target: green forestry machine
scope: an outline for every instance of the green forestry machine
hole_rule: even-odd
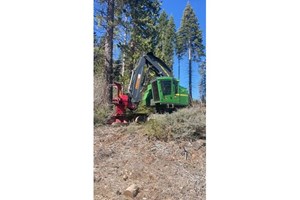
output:
[[[186,107],[190,104],[190,96],[187,89],[179,85],[179,80],[173,77],[171,69],[160,59],[156,57],[151,53],[147,53],[141,57],[135,69],[133,70],[128,88],[128,92],[124,95],[123,91],[123,87],[120,83],[114,82],[113,87],[113,97],[112,102],[115,106],[115,112],[109,121],[108,124],[117,123],[126,123],[131,120],[141,118],[145,119],[146,114],[138,113],[130,116],[126,114],[126,110],[136,110],[140,104],[141,105],[154,108],[157,113],[172,112],[179,108]]]

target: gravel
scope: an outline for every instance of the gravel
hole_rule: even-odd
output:
[[[102,126],[95,128],[94,134],[94,200],[100,200],[126,199],[123,193],[130,185],[135,184],[139,187],[139,193],[133,198],[139,200],[145,199],[149,200],[174,199],[205,200],[206,196],[206,140],[186,141],[182,140],[164,141],[150,139],[142,133],[137,131],[132,131],[127,127]]]

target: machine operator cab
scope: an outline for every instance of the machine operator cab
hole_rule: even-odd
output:
[[[174,104],[178,106],[183,105],[187,105],[189,101],[188,93],[187,89],[180,86],[179,87],[179,82],[176,78],[172,77],[157,77],[156,79],[151,82],[151,87],[152,97],[150,103],[151,106],[164,105],[171,106],[169,107],[174,107]]]

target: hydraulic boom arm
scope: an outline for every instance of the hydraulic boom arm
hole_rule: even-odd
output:
[[[146,55],[142,56],[143,57],[139,60],[138,64],[132,72],[131,78],[128,89],[128,94],[131,99],[132,103],[137,105],[141,100],[141,93],[144,87],[145,81],[147,78],[149,74],[149,70],[153,71],[154,72],[156,76],[166,76],[171,77],[173,76],[172,71],[162,60],[156,57],[151,53],[147,53]]]

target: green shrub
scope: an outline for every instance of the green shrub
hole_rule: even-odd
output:
[[[103,77],[99,74],[94,76],[94,126],[96,126],[106,124],[107,120],[109,119],[113,112],[111,107],[107,101],[108,92],[107,94],[107,92],[108,90],[105,85],[105,81]]]
[[[200,138],[205,137],[206,131],[206,119],[205,110],[199,106],[195,106],[190,108],[179,109],[178,111],[171,114],[154,114],[150,116],[150,119],[145,125],[144,131],[151,137],[154,137],[160,139],[168,139],[172,138],[176,139],[180,138],[185,139],[196,139]]]
[[[166,129],[168,126],[168,124],[165,119],[159,116],[156,116],[156,117],[149,120],[145,125],[144,129],[147,135],[151,137],[154,137],[158,139],[169,139],[171,135],[170,134],[170,130],[166,130]]]
[[[94,111],[94,124],[95,126],[102,125],[106,124],[109,119],[113,113],[113,112],[110,107],[109,104],[104,104],[96,108],[95,106]]]

